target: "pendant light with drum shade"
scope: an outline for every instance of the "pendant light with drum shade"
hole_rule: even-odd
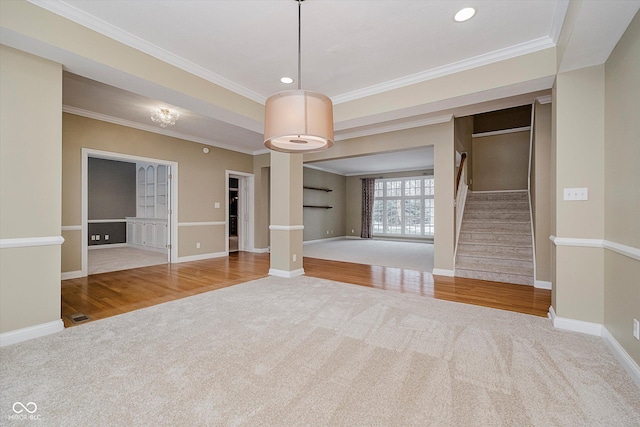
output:
[[[333,146],[334,140],[333,117],[333,106],[330,98],[319,93],[301,90],[301,4],[302,0],[296,0],[298,4],[298,89],[280,92],[273,95],[266,100],[265,111],[264,145],[271,150],[288,153],[304,153],[322,151]]]

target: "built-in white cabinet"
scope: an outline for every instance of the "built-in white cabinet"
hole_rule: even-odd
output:
[[[169,169],[166,165],[142,163],[137,163],[137,186],[137,202],[136,217],[127,217],[127,244],[153,250],[166,250],[168,242],[169,179]]]
[[[154,218],[167,218],[167,212],[168,206],[167,201],[168,187],[168,179],[167,166],[163,165],[143,164],[137,164],[137,217]]]
[[[168,224],[167,219],[132,217],[127,217],[127,243],[130,245],[140,247],[145,249],[163,251],[167,249]]]

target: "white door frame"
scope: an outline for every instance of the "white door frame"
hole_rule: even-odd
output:
[[[170,242],[171,248],[168,252],[168,262],[176,262],[178,258],[178,235],[177,231],[178,195],[178,163],[173,161],[131,155],[86,148],[82,148],[82,178],[81,201],[82,209],[81,220],[82,224],[81,249],[81,262],[82,266],[81,277],[88,276],[88,162],[89,157],[120,161],[125,161],[134,163],[139,162],[146,162],[166,165],[171,167],[170,194],[169,209],[173,212],[169,215],[168,234],[172,240]]]
[[[226,170],[225,175],[225,196],[228,200],[229,188],[229,178],[239,178],[238,193],[238,251],[254,252],[254,220],[255,216],[254,205],[254,174],[230,170]],[[227,257],[229,254],[229,202],[225,203],[225,250]]]

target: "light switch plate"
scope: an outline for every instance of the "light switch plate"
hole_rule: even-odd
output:
[[[571,201],[588,200],[588,188],[564,188],[564,201]]]
[[[215,202],[215,205],[214,205],[216,209],[220,208],[220,204],[219,202]]]

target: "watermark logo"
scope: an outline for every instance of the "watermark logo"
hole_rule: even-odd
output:
[[[26,405],[20,402],[15,402],[13,405],[13,409],[14,413],[19,414],[25,411],[31,414],[35,413],[37,410],[37,406],[35,402],[28,402]]]
[[[8,415],[8,420],[40,420],[40,415],[36,413],[38,409],[36,402],[29,402],[25,404],[21,402],[15,402],[12,407],[14,414]]]

